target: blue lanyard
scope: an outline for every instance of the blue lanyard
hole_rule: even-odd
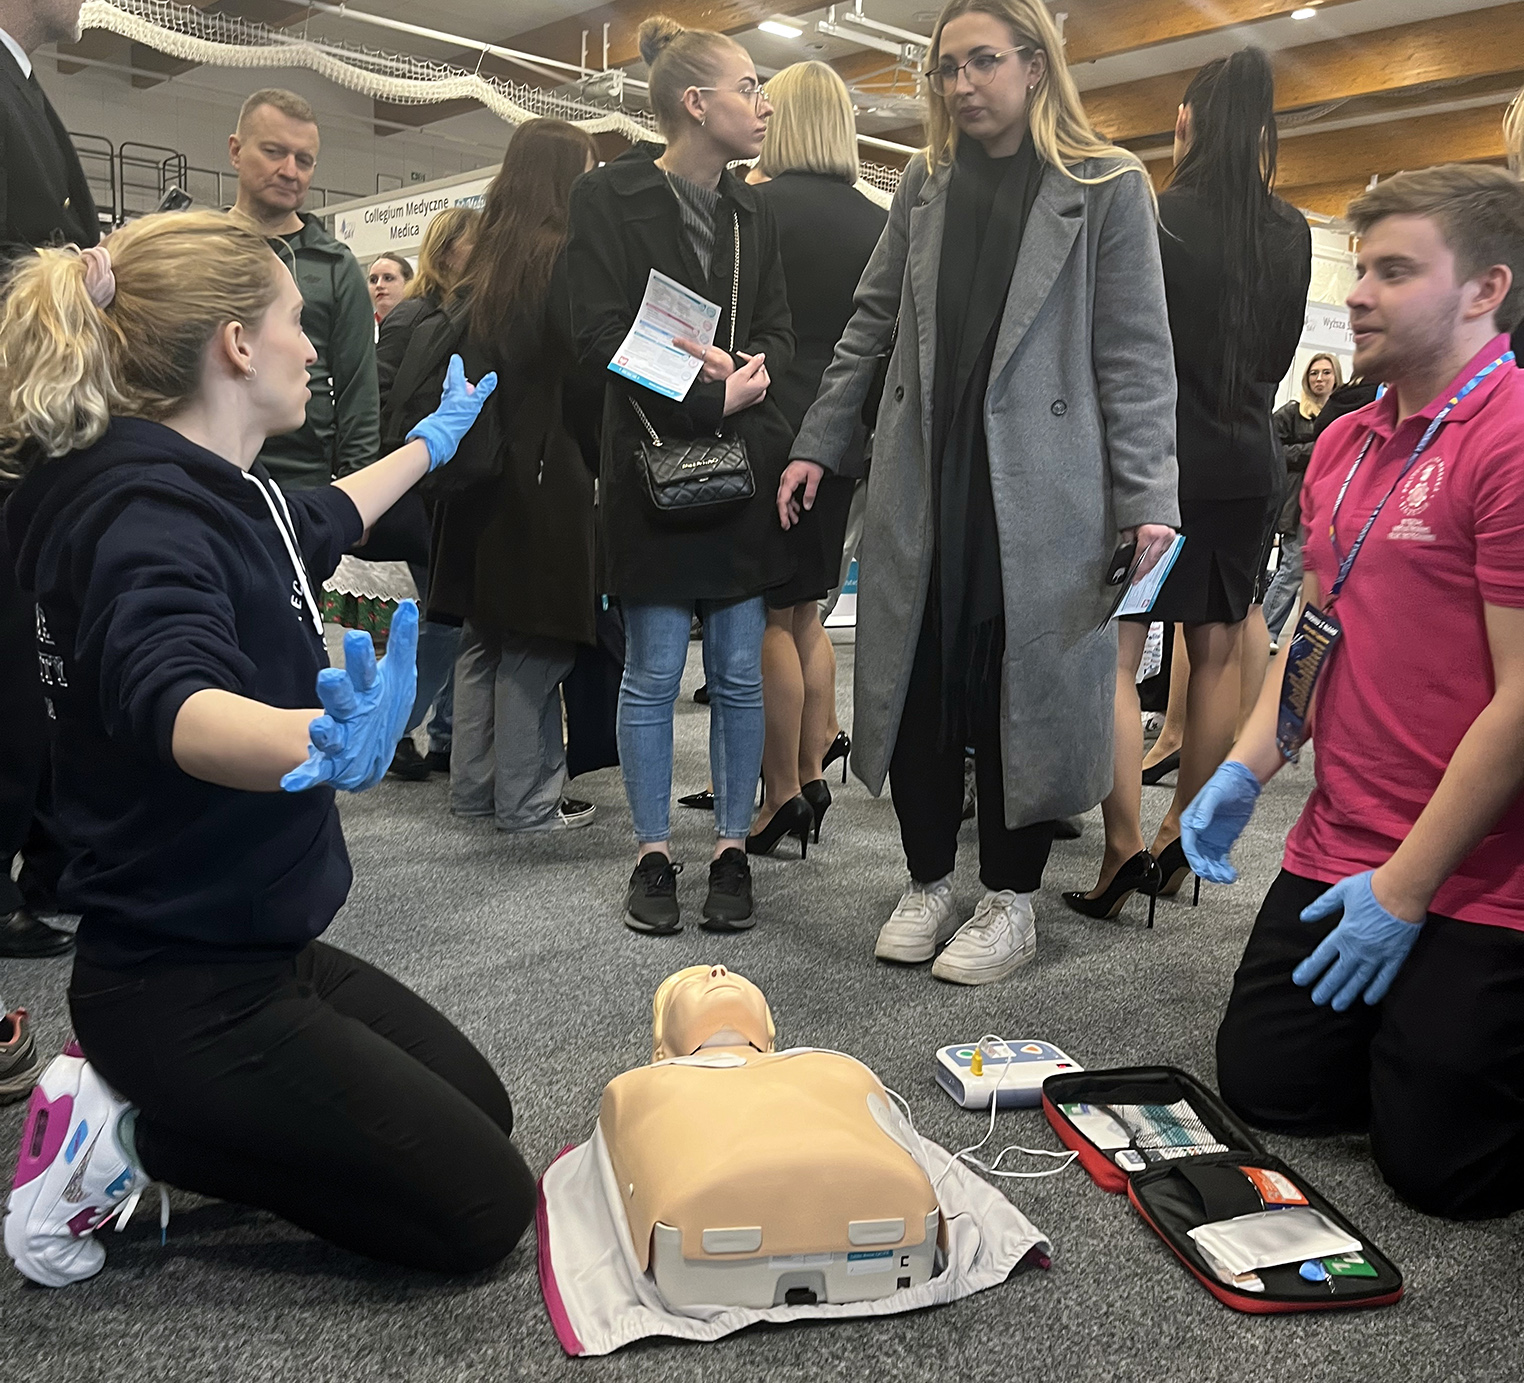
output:
[[[1339,561],[1339,571],[1325,602],[1326,607],[1331,608],[1349,577],[1356,559],[1367,537],[1391,496],[1430,444],[1442,425],[1456,406],[1497,369],[1515,360],[1511,349],[1480,370],[1451,398],[1429,424],[1415,448],[1388,490],[1375,507],[1346,555],[1339,557],[1339,546],[1335,532],[1336,522],[1349,487],[1375,441],[1376,435],[1373,429],[1340,487],[1329,521],[1329,538],[1335,556]]]

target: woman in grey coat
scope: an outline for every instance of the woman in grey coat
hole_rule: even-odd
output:
[[[806,417],[778,492],[784,527],[812,502],[820,477],[840,465],[879,358],[890,352],[861,554],[853,766],[875,794],[890,776],[911,882],[877,939],[880,959],[926,961],[946,941],[932,974],[964,984],[1000,980],[1035,955],[1033,904],[1058,818],[1092,808],[1112,787],[1112,708],[1117,648],[1104,573],[1119,541],[1137,540],[1144,573],[1171,542],[1178,519],[1174,449],[1175,385],[1152,194],[1136,158],[1101,141],[1086,121],[1052,21],[1039,0],[949,0],[934,29],[928,60],[928,153],[907,168],[818,399]],[[976,750],[983,899],[961,927],[952,888],[965,744]]]

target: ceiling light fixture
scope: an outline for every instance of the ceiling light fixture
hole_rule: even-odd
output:
[[[802,35],[803,28],[778,19],[769,19],[761,22],[756,26],[759,30],[774,36],[786,39],[796,39]]]
[[[1290,18],[1296,21],[1302,21],[1309,20],[1315,17],[1318,12],[1316,8],[1308,6],[1300,8],[1292,11]]]

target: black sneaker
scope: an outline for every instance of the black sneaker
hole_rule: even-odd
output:
[[[45,1063],[38,1054],[28,1028],[27,1011],[23,1008],[0,1016],[0,1105],[12,1103],[25,1097],[41,1075]]]
[[[654,849],[642,855],[631,877],[627,900],[626,925],[634,930],[646,933],[667,935],[682,931],[676,888],[676,877],[683,867]]]
[[[420,755],[411,737],[405,735],[398,743],[388,773],[406,781],[422,781],[427,779],[430,773],[430,768],[424,757]]]
[[[440,773],[448,775],[450,771],[451,749],[437,750],[432,749],[423,757],[423,761],[427,766],[430,773]]]
[[[590,825],[596,813],[596,808],[593,803],[563,796],[558,806],[558,814],[566,829],[575,829]]]
[[[732,932],[748,930],[754,925],[750,867],[745,851],[731,846],[710,864],[708,893],[703,908],[702,929],[714,932]]]

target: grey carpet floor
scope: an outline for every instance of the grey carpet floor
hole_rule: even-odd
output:
[[[62,1380],[563,1379],[639,1380],[996,1379],[1029,1376],[1060,1380],[1467,1379],[1519,1377],[1523,1219],[1458,1226],[1422,1218],[1399,1203],[1374,1172],[1363,1139],[1265,1140],[1336,1202],[1405,1270],[1409,1295],[1394,1309],[1332,1316],[1244,1317],[1217,1305],[1120,1198],[1099,1192],[1078,1169],[1004,1189],[1054,1243],[1053,1266],[949,1307],[885,1320],[753,1330],[712,1345],[645,1342],[601,1361],[564,1358],[540,1303],[532,1232],[504,1265],[478,1279],[453,1281],[376,1266],[344,1254],[267,1215],[178,1193],[166,1247],[149,1212],[108,1242],[108,1267],[92,1282],[51,1293],[0,1270],[0,1363],[28,1383]],[[649,1056],[649,1004],[658,981],[679,966],[720,961],[756,980],[772,1001],[782,1045],[825,1045],[859,1054],[908,1099],[921,1130],[951,1147],[976,1141],[983,1116],[957,1109],[933,1086],[932,1050],[988,1031],[1053,1040],[1088,1066],[1172,1062],[1212,1079],[1212,1040],[1237,957],[1310,779],[1306,766],[1282,774],[1269,789],[1240,851],[1241,884],[1161,903],[1156,930],[1145,932],[1136,899],[1118,922],[1091,922],[1067,911],[1058,892],[1092,884],[1101,846],[1097,812],[1080,841],[1058,845],[1038,904],[1039,958],[1001,986],[966,990],[872,960],[872,940],[904,882],[892,807],[853,782],[838,794],[821,843],[802,864],[792,846],[754,866],[760,921],[753,933],[718,939],[692,928],[674,939],[636,936],[619,923],[632,849],[617,770],[585,776],[575,787],[600,808],[590,829],[524,839],[448,817],[443,783],[387,784],[342,806],[357,882],[328,938],[390,970],[449,1014],[498,1066],[515,1101],[521,1149],[535,1170],[591,1132],[604,1082]],[[55,1048],[66,1037],[66,962],[0,963],[0,994],[37,1014],[39,1039]],[[692,658],[678,715],[678,791],[703,786],[708,715],[686,696],[699,678]],[[683,903],[696,920],[712,822],[699,813],[677,812]],[[1058,1147],[1037,1111],[1001,1115],[1001,1140]],[[966,828],[957,881],[965,909],[979,896],[972,833]],[[20,1107],[0,1111],[0,1147],[9,1158],[22,1125]],[[843,724],[850,712],[851,647],[840,648]],[[1168,806],[1163,787],[1146,792],[1149,824]]]

